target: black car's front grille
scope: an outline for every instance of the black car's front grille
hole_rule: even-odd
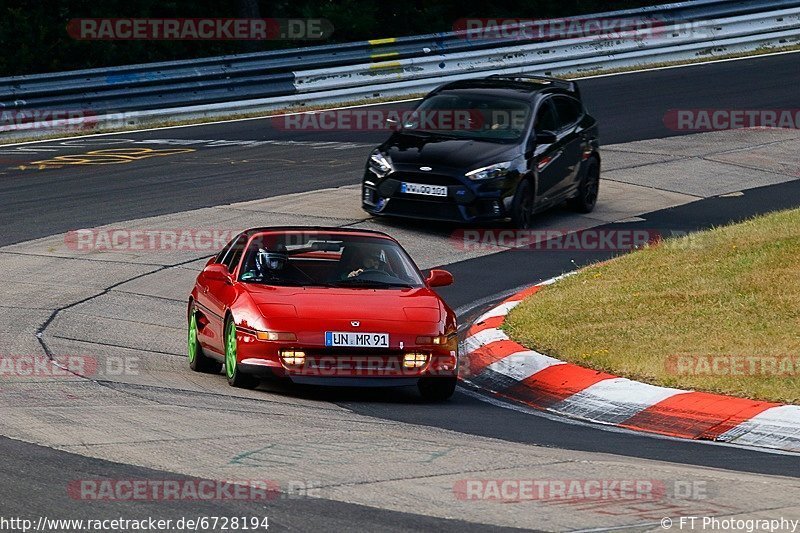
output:
[[[410,217],[456,221],[463,220],[463,217],[457,205],[451,202],[434,201],[400,198],[395,197],[389,200],[387,205],[382,214]]]
[[[400,172],[391,175],[377,187],[381,195],[388,198],[401,198],[413,200],[421,200],[433,203],[450,203],[456,198],[468,201],[472,199],[472,193],[463,184],[453,177],[443,175],[411,172],[404,173]],[[421,195],[412,193],[401,193],[403,182],[416,184],[448,187],[448,196]]]
[[[391,175],[391,178],[403,182],[407,182],[431,185],[443,185],[448,186],[463,185],[460,181],[453,177],[445,175],[428,173],[429,172],[397,172]]]

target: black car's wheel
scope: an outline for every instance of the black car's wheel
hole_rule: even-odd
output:
[[[224,330],[225,358],[225,372],[228,383],[234,387],[251,389],[256,387],[260,383],[259,379],[252,375],[242,372],[237,362],[237,354],[238,342],[236,336],[236,327],[234,322],[230,316],[226,321]]]
[[[516,228],[527,229],[531,227],[533,222],[535,199],[535,191],[529,180],[524,180],[519,183],[512,204],[512,222]]]
[[[580,213],[589,213],[593,211],[597,202],[599,192],[600,172],[600,166],[598,161],[594,158],[590,159],[584,176],[578,189],[577,195],[569,201],[572,208]]]
[[[439,402],[447,400],[454,394],[457,382],[456,376],[451,378],[445,377],[421,378],[417,386],[421,395],[426,401]]]
[[[189,314],[188,335],[188,355],[189,365],[191,369],[197,372],[218,374],[222,368],[222,364],[206,356],[203,351],[197,336],[198,330],[197,313],[193,308]]]

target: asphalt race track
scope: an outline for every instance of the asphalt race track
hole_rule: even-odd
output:
[[[340,531],[351,530],[357,523],[359,528],[386,531],[432,530],[457,532],[476,525],[456,520],[435,519],[418,515],[388,511],[357,505],[349,505],[318,498],[298,499],[276,499],[266,505],[258,502],[225,502],[203,501],[191,504],[184,502],[169,502],[143,503],[139,501],[123,503],[115,502],[97,502],[92,512],[93,516],[112,517],[122,515],[132,519],[145,519],[151,515],[176,521],[188,515],[205,516],[255,516],[268,514],[270,526],[276,529],[293,529],[301,516],[304,530],[334,529]],[[84,476],[141,479],[163,479],[165,473],[133,466],[96,460],[47,448],[26,444],[0,437],[0,449],[5,457],[14,457],[14,461],[4,465],[0,473],[0,482],[4,486],[7,498],[3,506],[4,516],[59,516],[65,518],[78,518],[86,514],[85,502],[72,500],[64,494],[42,494],[41,487],[66,485],[80,471]],[[494,526],[493,531],[514,530]],[[20,472],[27,474],[21,477]]]
[[[0,147],[0,195],[4,200],[4,208],[0,214],[0,246],[73,229],[215,205],[356,183],[370,150],[388,136],[382,132],[339,132],[287,131],[277,122],[267,119],[129,133],[61,142],[43,142],[14,147]],[[687,134],[666,128],[663,119],[669,109],[754,109],[793,108],[796,104],[798,54],[792,54],[590,79],[580,82],[588,109],[599,119],[601,140],[604,145]],[[142,160],[134,164],[97,164],[39,170],[35,163],[62,155],[133,146],[123,140],[148,141],[170,139],[208,141],[190,145],[148,143],[136,146],[156,149],[183,148],[195,151]],[[253,150],[246,145],[247,141],[272,141]]]
[[[163,338],[135,339],[142,332],[162,331],[145,327],[114,336],[113,329],[133,317],[112,321],[114,303],[130,298],[163,300],[162,308],[151,307],[155,319],[181,310],[187,290],[183,283],[200,267],[202,257],[159,259],[112,257],[84,276],[102,278],[98,294],[63,305],[30,308],[44,348],[64,346],[79,350],[91,338],[98,349],[135,351],[137,344],[159,374],[150,381],[74,380],[63,389],[88,405],[85,434],[46,435],[42,425],[28,427],[10,409],[0,426],[19,430],[22,440],[0,437],[0,454],[11,459],[0,466],[4,515],[78,517],[82,512],[97,516],[267,515],[278,530],[478,530],[510,525],[532,529],[579,529],[572,523],[555,521],[564,508],[542,513],[540,523],[501,503],[459,515],[442,508],[420,480],[441,476],[497,476],[497,468],[513,477],[566,471],[584,464],[581,476],[656,471],[673,480],[698,472],[720,493],[742,486],[740,494],[722,497],[745,512],[747,502],[763,496],[766,506],[798,512],[779,497],[798,489],[800,456],[609,430],[554,418],[490,400],[479,391],[460,389],[449,403],[424,405],[413,391],[365,391],[268,388],[249,393],[229,389],[221,376],[196,378],[190,375],[170,324],[163,325]],[[238,204],[229,211],[252,217],[262,213],[381,228],[430,259],[422,267],[442,266],[453,273],[457,283],[440,291],[463,321],[478,315],[503,293],[615,255],[610,251],[467,254],[439,253],[453,228],[429,229],[423,224],[365,220],[346,199],[355,196],[366,155],[387,134],[379,132],[300,132],[277,129],[274,121],[259,119],[0,147],[1,245],[7,257],[64,240],[50,237],[71,230],[138,219],[191,220],[207,212],[215,224],[225,220],[226,204],[259,200],[254,205]],[[649,186],[620,180],[608,185],[616,207],[589,221],[594,229],[650,229],[666,234],[702,229],[778,209],[800,206],[800,179],[800,167],[788,172],[747,165],[745,157],[720,151],[718,145],[739,142],[739,137],[712,135],[700,163],[689,157],[660,159],[657,140],[639,154],[636,142],[688,134],[668,129],[662,119],[669,109],[729,108],[742,109],[795,108],[800,76],[797,53],[736,61],[589,79],[580,84],[590,109],[600,120],[603,144],[622,146],[612,151],[619,162],[633,157],[652,158],[644,172],[663,164],[734,164],[751,183],[741,187],[713,180],[714,167],[683,178],[709,181],[690,191],[658,190],[652,204],[623,207],[625,194],[648,194]],[[299,444],[311,439],[321,457],[292,458],[291,468],[315,465],[333,480],[322,498],[279,498],[266,502],[80,502],[59,488],[81,478],[184,479],[185,466],[168,440],[180,434],[179,446],[190,446],[205,431],[225,431],[225,422],[197,428],[192,421],[204,404],[230,424],[256,424],[250,433],[283,431]],[[407,450],[394,450],[384,469],[396,476],[366,493],[379,457],[353,483],[335,482],[338,469],[347,469],[355,455],[322,445],[343,436],[336,420],[395,443],[416,439],[434,448],[430,461],[455,453],[464,464],[427,475]],[[91,410],[117,409],[112,396],[153,410],[152,417],[175,416],[141,440],[141,455],[124,428],[132,419],[120,418],[118,440],[93,444],[102,418]],[[56,398],[28,390],[34,417],[62,424],[73,420]],[[592,527],[658,529],[657,511],[610,519],[602,515]],[[757,134],[757,150],[789,149],[800,134]],[[225,475],[225,468],[203,470],[210,457],[225,452],[227,444],[213,443],[197,451],[198,471]],[[563,227],[578,222],[557,209],[541,218],[544,227]],[[42,270],[26,270],[36,279],[77,274],[68,267],[61,274],[42,259]],[[419,482],[419,501],[383,501],[410,490],[400,483]],[[174,288],[155,296],[136,281],[149,277]],[[24,291],[8,284],[3,308],[25,300]],[[128,157],[144,147],[146,158],[123,161],[107,150],[124,150]],[[82,326],[77,315],[93,316],[101,308],[109,314]],[[283,465],[258,463],[279,479]],[[3,392],[5,399],[25,398],[13,385]],[[316,434],[306,435],[306,418],[315,414]],[[19,346],[39,346],[31,330]],[[171,388],[167,369],[173,368],[181,383]],[[636,165],[608,171],[635,176]],[[495,447],[505,455],[497,455],[503,467],[486,457]],[[313,191],[338,187],[330,196],[314,196]],[[314,205],[309,211],[293,212],[303,201]],[[150,453],[157,468],[141,467]],[[453,481],[448,477],[440,485],[450,492]],[[187,418],[180,408],[198,409]],[[34,245],[11,246],[35,239]],[[689,505],[686,513],[703,511]],[[120,285],[132,287],[115,294]]]

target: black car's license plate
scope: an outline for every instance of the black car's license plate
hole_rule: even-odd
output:
[[[447,187],[445,186],[432,185],[403,182],[401,184],[401,193],[424,195],[429,196],[446,197],[448,193]]]

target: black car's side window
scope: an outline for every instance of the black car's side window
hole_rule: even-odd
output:
[[[221,262],[221,263],[225,264],[229,272],[232,273],[234,268],[237,266],[242,256],[247,239],[247,235],[240,235],[230,247]]]
[[[557,118],[550,98],[542,102],[537,112],[534,124],[534,132],[553,131],[557,131]]]
[[[575,125],[579,121],[583,114],[582,106],[578,100],[564,96],[557,96],[552,99],[558,116],[558,125],[557,129],[561,130],[569,128]]]

